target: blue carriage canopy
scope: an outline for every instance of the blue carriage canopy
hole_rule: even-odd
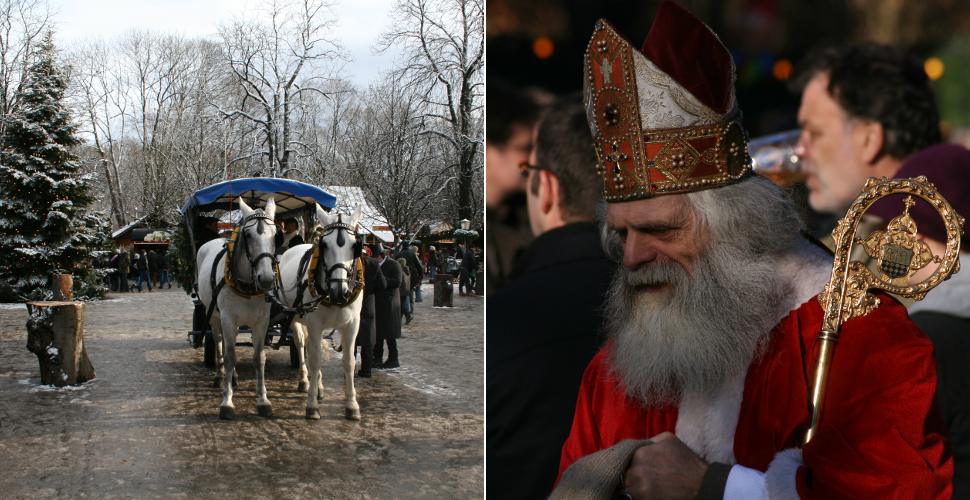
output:
[[[276,178],[240,178],[217,183],[199,190],[186,198],[180,210],[184,217],[192,210],[202,208],[208,210],[220,208],[228,210],[235,207],[238,198],[242,197],[251,207],[262,206],[261,200],[267,200],[270,196],[274,197],[277,208],[277,214],[303,207],[308,204],[318,203],[327,210],[336,206],[336,196],[318,187],[290,179]]]

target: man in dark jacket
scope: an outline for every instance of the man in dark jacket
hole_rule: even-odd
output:
[[[151,281],[156,287],[161,288],[159,284],[159,271],[161,267],[159,260],[159,254],[154,250],[151,249],[147,251],[147,256],[148,262]]]
[[[119,254],[118,263],[119,284],[120,286],[119,291],[124,292],[130,292],[129,282],[129,278],[131,259],[126,249],[121,251]]]
[[[151,271],[150,262],[146,254],[145,250],[140,250],[136,252],[136,258],[134,264],[135,268],[138,273],[138,278],[137,282],[138,292],[142,292],[142,285],[143,281],[146,282],[149,292],[153,292],[153,285],[151,277]]]
[[[477,260],[473,252],[469,247],[467,243],[459,243],[459,253],[461,261],[459,288],[459,295],[470,295],[473,293],[472,286],[475,274],[477,273]]]
[[[585,367],[600,345],[601,305],[616,265],[604,255],[593,219],[601,185],[594,171],[595,157],[583,106],[578,97],[555,103],[539,125],[535,150],[529,158],[534,167],[528,170],[527,194],[531,225],[537,237],[528,248],[506,286],[487,299],[487,418],[486,441],[489,494],[498,498],[545,498],[550,492],[557,473],[561,448],[570,430],[579,384]]]
[[[399,289],[403,273],[400,264],[390,256],[390,250],[379,247],[383,254],[381,262],[381,270],[386,280],[386,289],[378,294],[375,301],[376,308],[377,340],[374,351],[374,360],[378,368],[395,368],[399,366],[399,360],[396,340],[401,337],[401,319]],[[388,359],[382,363],[383,355],[383,346],[386,341],[388,352]]]
[[[361,348],[361,366],[357,376],[365,378],[371,377],[374,358],[374,345],[376,341],[375,300],[376,295],[383,292],[388,286],[380,267],[379,261],[367,255],[363,255],[365,285],[363,295],[363,302],[358,333],[355,344]]]
[[[420,287],[424,276],[422,263],[418,257],[418,248],[415,244],[405,249],[404,256],[408,267],[411,286],[410,286],[412,302],[422,302],[423,298],[420,292]]]

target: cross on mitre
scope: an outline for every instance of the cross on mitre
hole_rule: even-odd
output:
[[[630,158],[620,150],[617,141],[612,141],[611,146],[611,153],[605,156],[606,160],[610,163],[614,163],[613,172],[615,174],[619,174],[621,170],[621,162],[628,160]]]

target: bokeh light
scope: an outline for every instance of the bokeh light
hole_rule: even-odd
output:
[[[937,57],[928,57],[924,63],[924,70],[930,79],[934,81],[942,77],[944,73],[945,67],[943,61]]]
[[[539,59],[545,60],[550,58],[554,52],[555,48],[551,38],[544,36],[540,36],[533,41],[532,48],[534,55]]]
[[[775,79],[782,81],[787,81],[791,76],[793,69],[792,63],[786,59],[780,59],[775,62],[772,68],[772,73]]]

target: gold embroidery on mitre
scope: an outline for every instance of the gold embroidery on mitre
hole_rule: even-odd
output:
[[[599,20],[588,44],[584,61],[584,99],[597,157],[596,173],[602,178],[605,201],[619,201],[639,199],[670,193],[681,193],[716,187],[736,182],[752,171],[747,146],[747,138],[736,112],[725,118],[714,115],[703,106],[686,106],[695,109],[684,110],[683,99],[674,100],[682,110],[676,115],[669,109],[649,108],[656,99],[649,93],[649,85],[640,91],[637,81],[643,77],[660,80],[661,74],[639,75],[636,60],[643,57],[605,21]],[[643,113],[652,110],[667,117],[663,123],[684,123],[683,111],[703,120],[722,118],[718,122],[675,128],[643,130]],[[664,74],[663,84],[654,88],[668,95],[678,87],[669,76]]]
[[[617,193],[625,197],[642,197],[642,187],[648,186],[642,167],[643,157],[640,118],[633,62],[633,48],[602,19],[597,24],[587,47],[584,63],[585,80],[584,85],[584,95],[587,115],[597,155],[597,174],[602,178],[605,192]]]

